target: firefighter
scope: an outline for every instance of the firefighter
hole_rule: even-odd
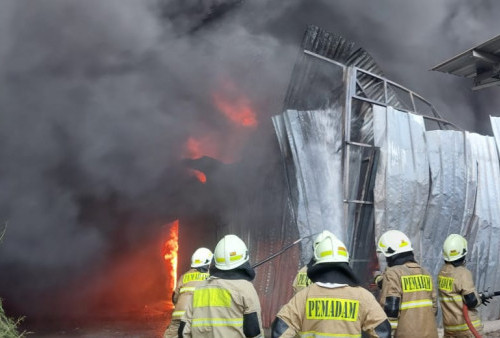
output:
[[[213,254],[209,249],[201,247],[197,249],[193,254],[191,260],[191,269],[181,276],[173,294],[172,299],[175,306],[171,321],[164,334],[164,338],[172,338],[177,337],[182,315],[184,314],[187,307],[190,302],[194,290],[196,286],[209,277],[208,270],[212,260]]]
[[[314,241],[314,257],[308,265],[307,274],[313,283],[295,295],[287,304],[282,307],[272,325],[272,337],[293,337],[297,334],[302,337],[360,337],[363,331],[368,333],[370,337],[390,337],[391,331],[390,325],[384,312],[372,294],[365,289],[359,286],[359,282],[349,266],[349,255],[343,243],[330,233],[323,232],[321,240]]]
[[[378,240],[377,251],[385,256],[387,263],[387,267],[382,276],[380,298],[380,303],[388,317],[395,337],[438,337],[437,327],[435,319],[437,312],[437,298],[431,275],[415,261],[411,242],[405,234],[397,230],[391,230],[384,233]]]
[[[451,234],[445,240],[443,246],[443,254],[445,263],[441,269],[438,276],[438,286],[442,312],[445,337],[475,337],[466,323],[462,309],[464,304],[468,307],[470,322],[481,335],[482,324],[478,314],[477,307],[483,302],[487,301],[476,291],[471,272],[465,266],[465,260],[467,253],[467,242],[465,238],[458,234]]]
[[[307,273],[307,265],[301,268],[298,272],[292,284],[294,295],[311,284],[311,280],[308,278]]]
[[[181,321],[179,332],[179,337],[259,337],[263,336],[261,321],[261,311],[260,302],[256,291],[251,281],[255,278],[255,273],[249,262],[249,253],[247,247],[243,241],[235,235],[227,235],[217,243],[214,253],[215,266],[210,269],[211,276],[196,288],[191,301]]]

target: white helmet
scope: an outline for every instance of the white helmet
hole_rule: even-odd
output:
[[[237,236],[232,234],[226,236],[218,242],[214,252],[215,260],[215,265],[218,269],[223,270],[230,270],[236,268],[240,266],[249,260],[249,255],[247,247],[243,241]]]
[[[212,260],[213,254],[209,249],[202,247],[196,250],[193,254],[191,260],[191,267],[193,268],[205,266],[210,264]]]
[[[349,255],[346,247],[343,242],[338,239],[335,235],[328,231],[324,231],[315,239],[313,247],[315,262],[314,264],[328,263],[341,262],[349,263]]]
[[[444,260],[448,262],[455,261],[463,257],[467,254],[467,240],[459,234],[451,234],[445,239],[443,246],[443,252]]]
[[[396,254],[413,251],[412,247],[411,242],[407,236],[403,232],[396,230],[390,230],[381,235],[377,245],[377,252],[381,253],[386,257],[390,257]]]
[[[325,230],[318,234],[318,235],[315,239],[313,245],[313,251],[315,247],[319,242],[320,242],[327,237],[330,237],[337,238],[333,233],[327,230]]]

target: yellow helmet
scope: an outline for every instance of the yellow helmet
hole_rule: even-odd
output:
[[[463,257],[467,254],[467,240],[462,236],[458,234],[451,234],[445,239],[443,246],[443,252],[444,260],[448,262],[455,261]]]
[[[316,239],[313,245],[315,264],[327,263],[342,262],[349,263],[349,256],[348,252],[344,243],[338,239],[335,235],[328,231],[323,231]]]
[[[382,234],[377,244],[377,252],[381,253],[386,257],[390,257],[396,254],[406,252],[413,251],[412,247],[411,242],[407,236],[403,232],[396,230],[390,230]]]
[[[247,247],[245,243],[237,236],[230,234],[232,235],[227,235],[219,241],[216,247],[214,252],[215,264],[216,268],[223,270],[231,270],[238,267],[242,265],[249,260],[249,255]]]
[[[208,265],[211,263],[213,255],[211,251],[207,248],[201,247],[196,250],[193,254],[191,260],[191,267],[195,268],[203,266]]]

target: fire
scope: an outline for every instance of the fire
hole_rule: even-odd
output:
[[[198,159],[204,156],[212,157],[226,164],[234,162],[234,157],[231,151],[228,151],[227,144],[223,143],[227,141],[227,135],[225,136],[217,135],[213,133],[206,133],[204,136],[189,137],[184,146],[184,157],[191,159]]]
[[[225,97],[219,93],[213,93],[213,99],[216,106],[229,120],[238,125],[246,127],[253,127],[257,126],[257,120],[256,115],[251,106],[249,99],[242,95],[239,95],[230,99]]]
[[[162,254],[165,260],[165,263],[169,276],[168,280],[169,284],[167,287],[169,296],[176,287],[177,277],[178,251],[178,234],[179,222],[180,221],[176,220],[166,225],[169,230],[168,237],[163,246],[162,250]]]
[[[202,184],[206,183],[207,179],[205,174],[201,171],[194,169],[190,169],[190,173],[197,178],[199,182],[204,183]]]

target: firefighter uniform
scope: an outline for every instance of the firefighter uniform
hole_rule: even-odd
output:
[[[385,256],[388,266],[382,276],[380,298],[380,303],[388,317],[392,328],[394,337],[403,338],[417,337],[434,338],[438,337],[437,327],[435,319],[437,312],[437,298],[431,275],[423,268],[415,262],[412,245],[408,237],[399,230],[389,230],[380,237],[377,246],[377,251]]]
[[[178,329],[180,324],[181,318],[189,304],[194,291],[196,287],[209,277],[209,274],[201,272],[195,269],[190,269],[180,277],[178,284],[174,292],[173,299],[175,306],[172,316],[171,322],[164,334],[164,338],[174,338],[178,337]]]
[[[389,338],[391,333],[391,329],[386,315],[371,293],[359,286],[359,282],[349,265],[349,255],[344,243],[328,231],[323,231],[315,240],[313,246],[314,255],[307,267],[307,275],[313,283],[299,292],[280,310],[271,327],[272,338],[294,337],[298,334],[302,337],[361,337],[364,331],[371,337]]]
[[[263,332],[261,324],[261,313],[260,302],[256,291],[252,283],[246,280],[241,279],[235,280],[230,280],[214,277],[210,277],[194,291],[192,302],[189,306],[183,319],[186,323],[183,332],[183,337],[246,337],[244,330],[244,317],[253,313],[257,314],[260,332]]]
[[[470,331],[465,321],[462,309],[464,302],[462,296],[473,293],[477,299],[481,299],[475,288],[471,272],[466,267],[462,266],[455,267],[451,264],[444,264],[438,276],[439,294],[443,318],[443,324],[445,332],[445,337],[475,337]],[[482,330],[482,324],[476,309],[469,309],[469,317],[471,322],[480,334]]]
[[[296,294],[300,291],[308,286],[312,283],[310,279],[308,278],[307,273],[307,266],[303,266],[298,272],[294,280],[292,285],[293,287],[294,294]]]
[[[406,263],[387,268],[383,275],[381,295],[380,296],[380,305],[385,306],[387,297],[394,297],[400,299],[398,317],[392,317],[388,315],[395,337],[438,337],[435,316],[437,312],[437,301],[436,293],[431,275],[424,269],[414,262],[406,262]]]
[[[438,276],[438,286],[442,311],[445,337],[474,337],[466,322],[462,311],[464,304],[467,308],[470,320],[476,331],[481,334],[482,329],[482,325],[476,308],[481,304],[480,299],[484,298],[477,293],[475,288],[471,272],[464,266],[467,253],[467,242],[465,238],[458,234],[451,234],[446,239],[443,245],[443,256],[445,263],[441,269]]]
[[[249,253],[245,243],[235,235],[227,235],[217,243],[214,253],[215,266],[210,268],[210,277],[195,289],[191,302],[182,318],[178,332],[179,337],[229,338],[236,337],[262,337],[263,331],[262,327],[260,302],[256,291],[251,282],[255,277],[255,272],[249,263]]]
[[[361,337],[363,332],[368,333],[370,337],[380,337],[374,329],[388,319],[386,315],[372,294],[362,287],[352,287],[345,284],[333,284],[317,282],[296,294],[289,303],[280,310],[277,316],[287,324],[289,328],[279,337],[294,337],[297,333],[302,337]]]

